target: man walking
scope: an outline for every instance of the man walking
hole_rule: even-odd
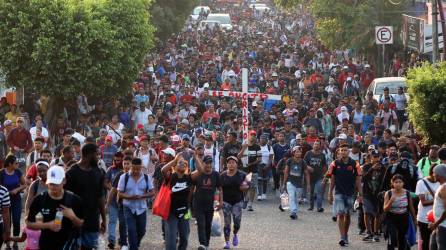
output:
[[[82,199],[82,204],[84,220],[81,230],[81,241],[82,249],[96,249],[98,246],[99,230],[103,233],[106,231],[105,198],[104,194],[105,178],[104,171],[99,168],[97,155],[98,147],[94,144],[86,144],[82,147],[81,154],[81,158],[80,162],[72,166],[66,173],[66,182],[65,189],[71,191]],[[99,224],[99,214],[102,220]]]
[[[123,199],[124,214],[128,231],[129,250],[137,250],[144,235],[147,221],[147,199],[154,195],[154,191],[151,178],[147,174],[143,174],[142,169],[142,160],[139,158],[133,158],[129,173],[122,174],[119,179],[117,191],[118,191],[118,198]]]
[[[437,190],[435,194],[433,206],[434,219],[435,219],[434,223],[429,225],[429,229],[433,231],[431,237],[430,250],[441,250],[446,249],[446,184],[446,164],[441,164],[436,166],[433,170],[435,179],[439,182],[441,186]]]
[[[339,147],[340,154],[340,158],[332,162],[327,173],[330,177],[330,186],[328,198],[330,203],[334,203],[334,211],[336,214],[341,238],[339,242],[339,246],[346,246],[348,243],[348,231],[350,224],[350,210],[352,209],[353,201],[353,196],[356,188],[359,194],[357,199],[362,202],[361,171],[360,164],[349,157],[349,152],[348,145],[344,144]]]

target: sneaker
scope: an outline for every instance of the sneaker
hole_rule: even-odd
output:
[[[373,238],[373,242],[380,242],[380,236],[377,234],[375,234]]]
[[[122,246],[121,245],[121,250],[129,250],[128,246],[126,245]]]
[[[300,205],[304,204],[304,199],[303,198],[299,199],[298,205],[299,204]]]
[[[314,207],[310,207],[306,210],[311,211],[315,210],[314,209]]]
[[[317,211],[318,212],[320,213],[324,212],[324,208],[318,208]]]
[[[200,250],[206,250],[206,246],[202,245],[199,245],[197,249]]]
[[[223,249],[230,249],[230,245],[228,241],[226,241],[224,246]]]
[[[347,246],[349,243],[348,236],[349,235],[345,236],[344,241]]]
[[[262,200],[266,200],[267,198],[266,194],[262,194]]]
[[[282,212],[286,211],[281,207],[283,206],[279,205],[279,210]]]
[[[233,237],[233,243],[232,241],[233,246],[238,246],[238,237],[235,233]]]
[[[257,198],[258,201],[261,201],[262,199],[262,195],[258,195]]]
[[[290,215],[290,217],[292,220],[296,220],[298,218],[297,214],[293,213]]]
[[[373,239],[373,235],[369,233],[367,233],[365,237],[364,236],[362,240],[367,242],[371,242]]]
[[[339,241],[339,245],[343,247],[346,246],[346,243],[344,239],[342,239]]]
[[[108,245],[107,245],[109,249],[114,249],[115,247],[115,246],[114,242],[110,241],[109,241]]]
[[[335,216],[333,216],[332,219],[333,222],[337,222],[337,217]]]
[[[247,210],[250,211],[254,211],[252,205],[249,205]]]

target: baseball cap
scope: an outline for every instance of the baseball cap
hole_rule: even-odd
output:
[[[142,124],[138,124],[137,127],[137,129],[143,129],[144,127]]]
[[[369,145],[368,148],[368,150],[375,150],[375,148],[376,150],[375,145],[371,144],[373,145]]]
[[[348,110],[347,107],[343,106],[341,107],[341,111],[347,111]]]
[[[65,171],[63,167],[59,166],[53,166],[49,168],[47,172],[47,179],[46,184],[54,184],[58,185],[62,183],[65,177]]]
[[[148,137],[145,135],[142,136],[138,139],[141,141],[148,140]]]
[[[189,121],[187,119],[183,119],[181,122],[181,124],[189,125]]]
[[[175,150],[169,147],[167,148],[162,150],[162,151],[164,154],[169,155],[175,157]]]
[[[346,81],[352,81],[352,78],[351,77],[347,77]]]
[[[204,157],[203,160],[204,163],[212,163],[213,162],[213,158],[210,156],[208,155]]]
[[[365,64],[364,68],[365,67],[366,68],[370,68],[370,65],[369,64]]]
[[[301,134],[297,134],[296,137],[296,139],[302,139],[302,135]]]
[[[106,135],[105,141],[113,141],[113,140],[112,136],[108,135],[107,137]]]
[[[347,140],[347,135],[343,133],[341,133],[338,137],[338,139],[345,140]]]
[[[177,135],[175,135],[171,136],[172,143],[173,142],[178,142],[182,139]]]
[[[3,125],[6,126],[12,125],[12,121],[10,120],[5,120]]]
[[[292,152],[295,152],[297,150],[301,150],[301,147],[299,146],[295,146],[292,148]]]
[[[370,152],[372,156],[379,156],[379,154],[378,150],[373,150]]]
[[[187,134],[183,134],[182,136],[182,140],[185,140],[190,141],[190,136]]]

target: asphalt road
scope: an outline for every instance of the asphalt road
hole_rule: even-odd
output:
[[[270,194],[268,201],[260,201],[255,203],[253,212],[243,210],[242,225],[239,234],[239,246],[231,249],[324,249],[386,249],[385,242],[375,243],[368,243],[362,242],[362,236],[359,237],[356,225],[356,212],[352,216],[352,224],[349,236],[350,240],[350,246],[341,248],[338,244],[339,239],[337,225],[331,219],[330,207],[325,209],[325,213],[320,213],[307,211],[308,205],[303,205],[298,214],[299,218],[296,221],[290,220],[288,212],[280,212],[278,209],[279,199]],[[161,231],[160,219],[150,214],[148,221],[147,233],[143,240],[141,249],[163,249],[164,245],[162,240]],[[198,245],[198,239],[196,227],[191,220],[191,230],[188,249],[197,249]],[[224,242],[223,237],[211,237],[210,249],[222,249]]]

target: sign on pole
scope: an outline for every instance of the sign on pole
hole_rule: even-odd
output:
[[[375,36],[376,44],[382,45],[385,44],[393,44],[393,27],[391,26],[376,26],[375,29]]]

